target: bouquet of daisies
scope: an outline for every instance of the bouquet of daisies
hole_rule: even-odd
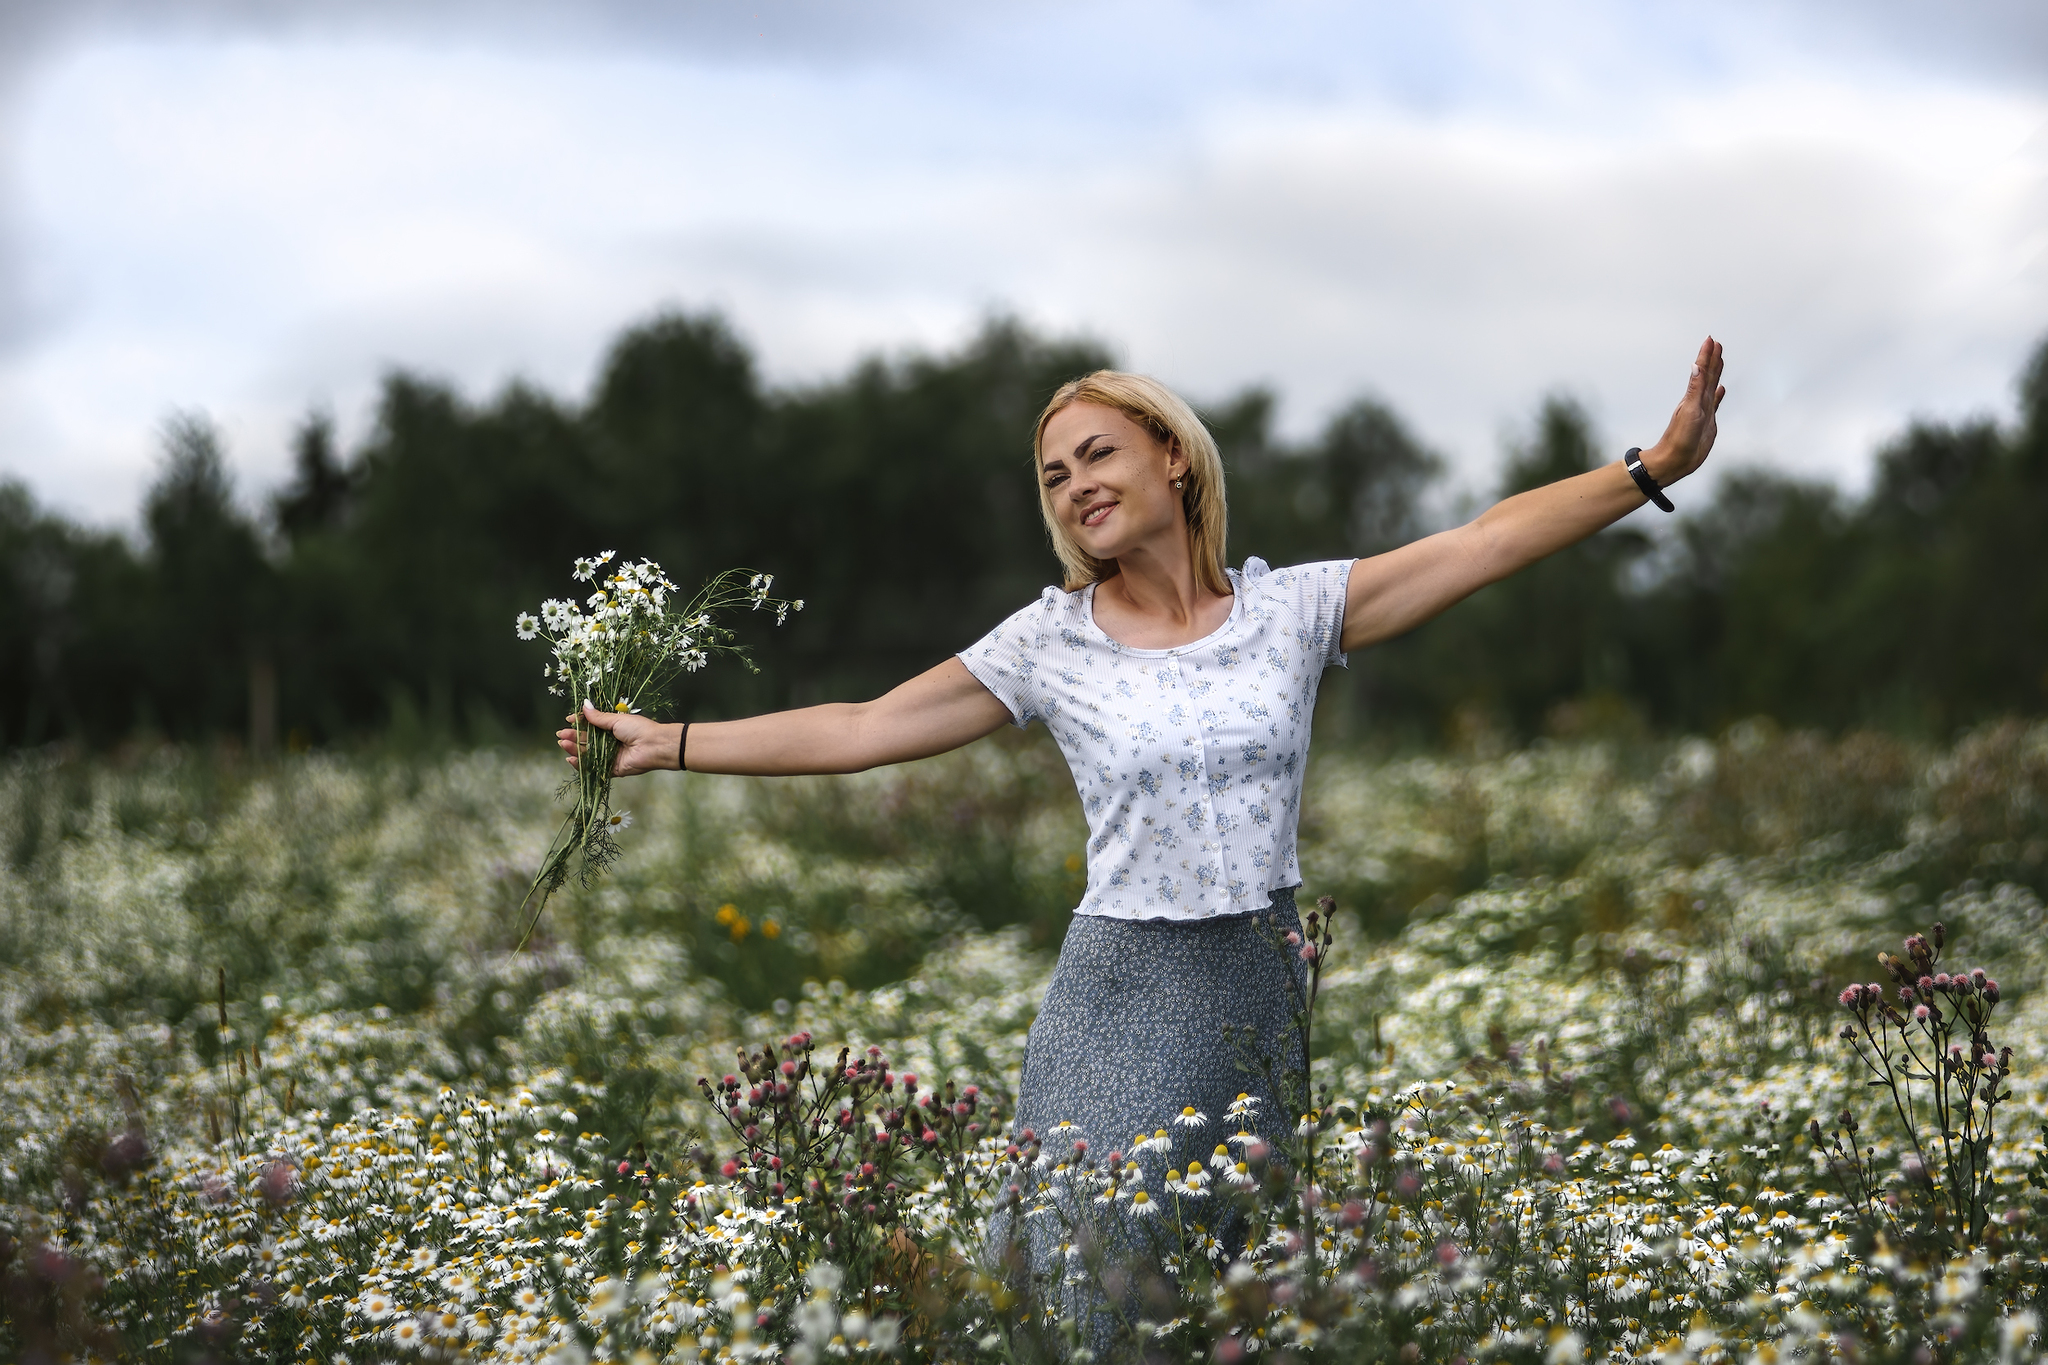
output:
[[[772,611],[778,626],[804,603],[770,597],[773,576],[737,568],[717,574],[687,602],[654,561],[622,562],[608,572],[614,551],[575,560],[572,577],[595,586],[584,602],[549,599],[537,614],[520,612],[515,629],[521,641],[545,637],[553,657],[542,669],[552,695],[573,699],[583,758],[558,795],[576,797],[522,903],[523,948],[550,896],[566,882],[572,864],[580,853],[582,882],[587,886],[621,854],[616,836],[631,823],[630,811],[611,809],[612,771],[619,745],[610,732],[586,724],[580,703],[587,699],[600,709],[638,715],[643,703],[653,704],[679,674],[701,670],[715,655],[728,654],[753,667],[722,616],[739,609]]]

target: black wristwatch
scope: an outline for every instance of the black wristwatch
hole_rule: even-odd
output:
[[[1648,500],[1667,513],[1674,511],[1674,506],[1640,459],[1641,447],[1632,447],[1627,450],[1624,457],[1625,465],[1630,475]]]

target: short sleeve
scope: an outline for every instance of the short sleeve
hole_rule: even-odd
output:
[[[1243,573],[1247,586],[1267,595],[1295,616],[1305,651],[1310,658],[1320,658],[1323,666],[1346,666],[1347,657],[1340,647],[1350,574],[1356,560],[1349,559],[1315,562],[1269,571],[1258,559],[1248,559]]]
[[[1033,683],[1046,634],[1049,602],[1043,598],[1012,615],[969,648],[957,654],[970,673],[1010,710],[1014,724],[1021,728],[1040,718],[1035,708]]]

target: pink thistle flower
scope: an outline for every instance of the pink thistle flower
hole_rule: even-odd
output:
[[[1916,1021],[1924,1023],[1930,1019],[1932,1013],[1928,1005],[1921,1004],[1916,1006],[1913,1013]]]
[[[1999,1002],[2000,996],[2000,989],[1998,983],[1994,980],[1987,980],[1983,989],[1985,998],[1988,1003],[1995,1004]]]
[[[627,1161],[621,1161],[618,1165],[616,1174],[625,1175],[630,1173],[630,1163]]]
[[[720,1166],[721,1174],[728,1179],[732,1179],[738,1175],[740,1169],[738,1163],[734,1160],[729,1159]]]
[[[1301,961],[1311,962],[1317,957],[1317,950],[1315,944],[1304,944],[1299,951],[1298,956]]]
[[[1298,932],[1290,931],[1285,936],[1285,942],[1291,947],[1300,945],[1302,941],[1301,936]]]
[[[1861,985],[1852,984],[1841,991],[1838,997],[1838,1003],[1847,1008],[1855,1009],[1861,1005]]]
[[[1948,989],[1951,983],[1951,977],[1945,972],[1934,974],[1933,981],[1934,988],[1942,990]]]

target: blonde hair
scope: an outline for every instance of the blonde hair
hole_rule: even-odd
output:
[[[1038,417],[1033,443],[1034,472],[1043,471],[1045,427],[1057,413],[1080,401],[1115,409],[1139,424],[1164,445],[1177,441],[1188,462],[1180,497],[1189,532],[1192,565],[1198,584],[1222,596],[1232,592],[1224,570],[1227,511],[1222,462],[1215,439],[1191,407],[1162,383],[1145,375],[1103,369],[1061,385]],[[1089,556],[1064,528],[1054,510],[1053,493],[1038,474],[1041,511],[1055,550],[1065,570],[1065,590],[1072,592],[1115,575],[1117,564]]]

